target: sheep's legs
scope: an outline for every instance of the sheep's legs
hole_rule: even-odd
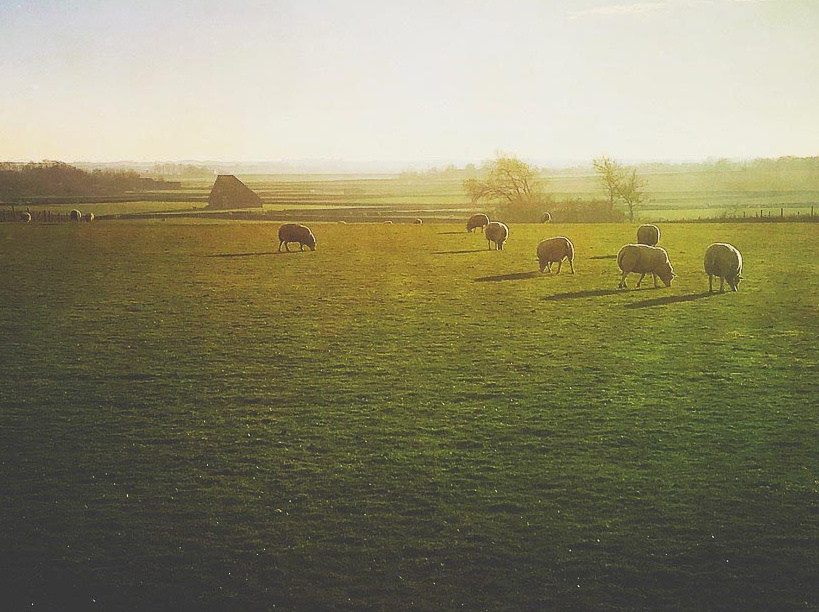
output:
[[[709,293],[713,293],[713,275],[710,274],[708,275],[709,279]]]
[[[642,273],[636,285],[637,289],[638,288],[640,287],[646,273]],[[655,278],[655,284],[656,282],[656,276]]]
[[[620,283],[619,282],[618,288],[624,288],[627,286],[626,283],[626,277],[628,273],[627,272],[623,272]]]

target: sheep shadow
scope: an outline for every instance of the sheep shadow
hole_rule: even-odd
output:
[[[595,290],[586,290],[548,295],[541,298],[544,301],[559,301],[567,299],[598,297],[609,295],[614,295],[622,293],[622,291],[618,289],[597,289]]]
[[[212,258],[227,258],[250,257],[284,254],[272,251],[270,252],[242,253],[229,253],[213,254],[205,255],[205,257]]]
[[[518,280],[523,280],[538,277],[542,275],[537,271],[531,271],[527,272],[522,272],[499,275],[482,277],[474,279],[474,282],[494,282]]]
[[[667,296],[634,302],[624,305],[624,308],[631,309],[645,308],[649,307],[660,306],[677,303],[689,302],[709,297],[715,294],[706,291],[700,293],[684,295]]]
[[[445,231],[443,232],[438,232],[438,235],[468,235],[469,233],[470,232],[462,231]]]
[[[588,259],[597,260],[612,260],[617,258],[617,254],[613,254],[611,255],[607,255],[593,256]]]
[[[437,255],[460,254],[477,253],[481,252],[488,251],[488,249],[473,249],[469,250],[465,250],[445,251],[440,251],[432,252],[433,255]]]

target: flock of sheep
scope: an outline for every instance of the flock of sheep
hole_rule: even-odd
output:
[[[651,274],[656,288],[658,276],[665,286],[670,286],[675,275],[667,253],[662,247],[658,247],[661,232],[657,226],[648,224],[638,227],[636,243],[624,245],[617,254],[617,262],[622,274],[618,288],[625,288],[627,274],[636,273],[640,274],[636,287],[640,286],[646,274]],[[724,292],[724,285],[726,281],[733,292],[737,290],[742,271],[742,256],[734,246],[726,243],[714,243],[707,247],[704,258],[704,268],[709,277],[709,292],[713,292],[713,281],[715,276],[720,279],[720,292]],[[568,262],[573,273],[574,245],[567,237],[559,236],[540,241],[536,249],[541,272],[547,269],[551,272],[553,263],[559,264],[556,273],[559,273],[564,259]],[[503,223],[490,221],[487,215],[479,213],[471,216],[467,221],[467,231],[472,232],[478,228],[482,229],[491,249],[493,242],[500,251],[509,234],[509,228]],[[545,212],[544,221],[548,220]]]
[[[641,225],[637,232],[637,242],[624,245],[617,254],[617,263],[622,273],[618,288],[625,288],[627,275],[633,273],[641,274],[635,286],[640,287],[645,276],[651,273],[656,289],[658,276],[666,287],[670,286],[675,275],[667,253],[662,247],[658,247],[661,232],[656,225]],[[724,292],[724,285],[726,281],[732,291],[737,291],[742,271],[742,256],[734,246],[726,243],[713,243],[705,250],[704,267],[709,279],[709,292],[713,292],[713,277],[720,278],[720,292]],[[547,269],[552,273],[552,264],[558,263],[556,273],[560,272],[563,261],[567,261],[573,275],[574,244],[563,235],[542,240],[537,246],[537,256],[541,272]],[[494,242],[496,250],[502,250],[510,231],[506,224],[490,220],[486,214],[473,214],[467,221],[466,226],[468,233],[480,228],[483,232],[491,250]],[[290,243],[298,243],[302,252],[305,246],[314,251],[316,247],[316,238],[308,227],[293,223],[281,225],[278,232],[280,253],[283,245],[288,252]]]
[[[68,220],[76,222],[90,222],[94,220],[94,214],[90,212],[83,214],[77,209],[72,209],[68,215]],[[18,218],[23,223],[32,223],[36,215],[29,209],[19,213]],[[37,215],[44,220],[51,218],[50,213],[41,212]],[[58,218],[62,218],[62,214],[60,214]]]

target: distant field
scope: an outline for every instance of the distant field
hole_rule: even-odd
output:
[[[276,254],[275,222],[107,221],[78,225],[0,224],[0,335],[3,339],[0,378],[0,591],[7,610],[544,610],[819,610],[819,484],[819,267],[819,224],[667,224],[661,237],[679,276],[671,288],[619,291],[615,253],[635,236],[635,224],[514,225],[505,251],[488,251],[482,234],[466,234],[461,223],[424,225],[314,224],[318,250]],[[708,295],[701,254],[712,241],[731,241],[746,258],[740,292]],[[577,245],[576,274],[540,275],[534,253],[538,240],[559,233]]]
[[[266,211],[336,211],[341,208],[379,208],[386,214],[416,211],[440,218],[435,211],[446,210],[470,211],[474,208],[462,187],[462,178],[434,175],[410,176],[377,175],[364,177],[331,175],[251,175],[239,177],[261,196]],[[701,219],[760,214],[776,216],[783,210],[785,215],[810,214],[811,208],[819,215],[819,180],[789,180],[775,176],[747,176],[738,172],[645,173],[648,201],[637,210],[641,218],[647,220]],[[140,195],[141,201],[79,204],[80,208],[102,215],[179,211],[204,208],[213,180],[208,178],[183,181],[183,189],[173,193],[173,198],[167,198],[161,193]],[[602,199],[604,195],[596,175],[548,176],[545,186],[556,202],[577,199]]]

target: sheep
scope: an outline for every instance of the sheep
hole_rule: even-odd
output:
[[[713,292],[713,277],[717,276],[720,280],[720,293],[724,293],[724,284],[726,280],[732,291],[736,292],[741,279],[742,267],[742,257],[740,253],[733,245],[726,243],[713,243],[706,249],[704,259],[704,268],[709,277],[709,293]]]
[[[488,225],[490,221],[488,215],[478,213],[471,216],[467,221],[466,225],[467,231],[471,233],[474,229],[479,228],[484,229],[484,227]]]
[[[20,213],[20,220],[24,223],[31,223],[32,220],[32,216],[30,212],[27,211],[25,212]]]
[[[655,289],[657,285],[657,277],[660,277],[666,287],[670,286],[675,275],[667,253],[663,248],[639,244],[626,244],[620,250],[617,257],[617,263],[622,272],[622,276],[618,288],[626,288],[626,276],[632,272],[641,274],[636,286],[639,287],[646,274],[653,274]]]
[[[72,221],[76,221],[78,222],[82,220],[82,213],[77,209],[72,209],[69,214],[69,219]]]
[[[314,252],[317,241],[311,230],[306,226],[293,223],[288,223],[281,226],[278,231],[278,237],[280,241],[277,251],[281,252],[282,244],[289,253],[289,248],[288,243],[297,241],[300,245],[301,252],[306,244]]]
[[[92,222],[94,219],[94,215],[92,212],[88,212],[83,215],[83,220],[86,222]]]
[[[393,221],[389,220],[387,220],[382,223],[385,225],[392,225],[393,223]]]
[[[496,250],[503,250],[503,244],[508,237],[509,231],[508,227],[504,224],[500,222],[491,222],[486,225],[484,232],[489,244],[489,249],[490,251],[493,241],[496,245]]]
[[[637,243],[655,247],[658,244],[660,236],[660,231],[658,227],[654,225],[645,224],[638,227],[637,234]]]
[[[566,237],[560,236],[542,240],[537,247],[537,255],[539,262],[541,274],[547,267],[551,274],[551,266],[553,262],[558,262],[557,274],[559,274],[564,257],[568,261],[572,274],[574,274],[573,264],[574,252],[574,247],[572,242]]]
[[[541,217],[541,222],[543,223],[547,223],[551,222],[551,214],[548,212],[544,212]]]
[[[423,224],[423,220],[419,218],[418,218],[413,221],[413,224],[419,225]]]

